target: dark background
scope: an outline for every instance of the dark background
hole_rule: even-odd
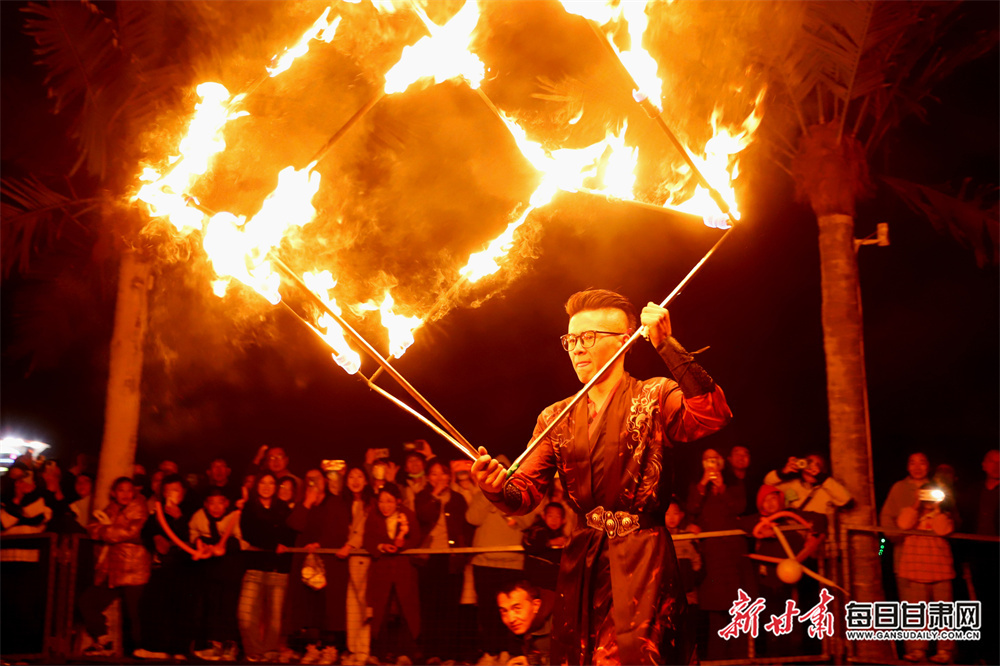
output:
[[[565,331],[564,301],[574,291],[591,286],[618,289],[638,304],[662,300],[721,234],[686,216],[651,212],[582,195],[566,195],[533,217],[535,256],[504,289],[487,285],[469,292],[461,306],[418,331],[416,345],[395,365],[471,442],[515,458],[527,442],[541,408],[574,392],[579,385],[556,339]],[[212,457],[223,456],[239,469],[261,444],[283,444],[297,473],[324,457],[360,460],[366,448],[387,446],[399,455],[404,441],[422,437],[447,456],[458,457],[443,440],[345,374],[330,359],[324,344],[280,309],[258,309],[231,328],[222,305],[208,304],[207,281],[189,274],[183,263],[163,266],[150,301],[153,313],[144,380],[138,461],[150,464],[171,457],[186,471],[200,471]],[[977,463],[998,441],[1000,319],[997,268],[977,268],[972,255],[884,193],[858,209],[856,236],[872,235],[878,222],[890,223],[891,247],[861,247],[859,255],[877,501],[882,502],[891,483],[905,476],[905,456],[919,450],[957,467],[963,482],[981,478]],[[794,202],[789,179],[771,164],[748,156],[741,190],[742,222],[670,309],[676,336],[689,350],[709,346],[700,361],[724,389],[736,418],[724,432],[683,449],[679,464],[682,478],[704,446],[747,445],[760,475],[789,456],[829,451],[816,224],[809,207]],[[98,452],[102,431],[114,282],[98,275],[101,287],[66,286],[61,307],[45,307],[50,325],[29,325],[28,314],[52,293],[46,262],[77,262],[69,252],[55,253],[31,271],[2,281],[1,434],[47,441],[55,457]],[[877,172],[940,184],[970,175],[983,183],[997,181],[998,61],[995,52],[958,72],[938,92],[926,124],[910,120],[896,136]],[[38,68],[31,67],[30,42],[20,34],[15,3],[3,3],[3,108],[4,176],[18,173],[9,149],[34,130],[24,110],[46,106]],[[501,221],[450,220],[419,238],[423,244],[446,239],[458,228],[479,242],[496,234]],[[646,343],[639,344],[625,366],[638,378],[663,374],[662,365]],[[412,101],[416,104],[475,105],[458,87],[445,84]],[[508,163],[488,153],[481,158],[483,169],[505,175]],[[57,339],[57,351],[32,353],[32,340]],[[81,261],[76,276],[89,278],[96,268]],[[420,286],[411,292],[432,301],[437,292]],[[441,173],[425,173],[429,197]],[[996,24],[997,5],[984,2],[986,16]],[[392,115],[402,105],[394,99],[382,113]],[[384,376],[379,384],[403,396]],[[456,257],[468,256],[464,246],[453,249]],[[507,188],[526,197],[523,184]],[[488,294],[492,296],[473,308],[467,305]],[[383,255],[396,252],[387,242]]]

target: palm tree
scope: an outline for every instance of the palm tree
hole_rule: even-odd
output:
[[[923,119],[935,85],[962,65],[997,48],[995,23],[978,32],[968,30],[967,6],[955,3],[831,2],[804,2],[801,30],[787,51],[770,54],[774,106],[766,119],[767,135],[795,181],[799,196],[810,204],[817,218],[821,267],[822,321],[826,362],[831,456],[834,473],[849,488],[856,501],[843,520],[849,526],[875,525],[875,508],[855,233],[856,202],[874,191],[869,166],[891,134],[909,114]],[[997,261],[997,210],[968,195],[958,196],[891,177],[881,180],[915,210],[925,213],[937,225],[949,228],[958,240],[974,250],[981,265]],[[875,537],[865,532],[851,532],[849,543],[854,599],[867,602],[883,598]],[[883,663],[892,657],[889,643],[859,643],[856,656],[866,662]]]
[[[37,63],[46,70],[45,84],[56,119],[47,121],[55,134],[66,124],[73,145],[62,147],[72,155],[71,165],[63,164],[59,155],[48,155],[28,166],[31,176],[3,178],[3,276],[28,269],[35,255],[58,248],[65,252],[64,228],[84,229],[87,241],[75,248],[86,256],[99,247],[109,251],[117,265],[117,294],[111,343],[104,430],[95,494],[103,497],[115,477],[132,475],[140,406],[140,391],[150,283],[154,264],[140,234],[144,222],[138,211],[126,203],[138,162],[141,132],[179,100],[179,93],[190,82],[189,51],[180,47],[187,36],[181,5],[172,2],[95,4],[84,2],[29,3],[20,9],[28,16],[23,27],[36,43]]]

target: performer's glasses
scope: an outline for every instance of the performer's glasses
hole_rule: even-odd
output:
[[[623,335],[628,335],[625,333],[617,332],[595,331],[591,330],[582,332],[579,334],[568,334],[560,337],[560,341],[562,346],[565,351],[572,351],[576,346],[578,340],[584,349],[590,348],[594,346],[598,335],[612,335],[616,336]]]

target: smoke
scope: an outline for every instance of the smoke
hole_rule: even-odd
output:
[[[556,205],[531,213],[502,272],[473,284],[459,283],[458,269],[523,211],[540,178],[520,153],[501,122],[466,84],[448,82],[386,97],[346,133],[318,165],[323,184],[314,200],[316,219],[287,236],[279,253],[296,272],[330,270],[338,282],[334,295],[342,305],[380,300],[390,287],[401,314],[443,318],[453,307],[478,307],[532,267],[545,226],[560,215]],[[251,217],[276,185],[278,171],[288,166],[305,167],[328,138],[381,88],[384,74],[398,59],[403,47],[427,33],[410,10],[380,13],[368,2],[334,4],[344,17],[333,43],[311,42],[310,52],[277,78],[262,78],[269,59],[293,43],[329,4],[304,2],[192,2],[189,6],[197,81],[219,81],[233,93],[250,90],[244,106],[250,115],[230,122],[225,133],[227,146],[193,193],[210,209]],[[483,88],[500,109],[521,121],[533,138],[554,147],[583,147],[603,138],[607,128],[628,122],[627,143],[642,146],[637,191],[648,199],[663,196],[663,181],[676,180],[681,160],[654,124],[634,105],[628,83],[585,22],[552,2],[485,2],[474,48],[488,68]],[[151,359],[147,385],[154,410],[181,405],[183,392],[217,382],[246,382],[229,370],[246,351],[280,344],[284,353],[315,359],[316,346],[288,344],[297,323],[236,282],[222,300],[210,292],[212,271],[195,237],[158,243],[166,265],[159,278],[151,314]],[[739,124],[750,111],[763,82],[754,44],[777,39],[791,4],[676,2],[651,4],[647,42],[664,78],[664,116],[682,139],[701,146],[711,133],[709,120],[718,106],[726,123]],[[149,135],[150,146],[179,135],[184,118],[171,117]],[[462,5],[461,0],[425,4],[431,19],[443,25]],[[356,326],[377,347],[386,340],[374,312]],[[279,388],[293,381],[277,372],[264,375]],[[164,231],[153,228],[150,236],[163,241]]]

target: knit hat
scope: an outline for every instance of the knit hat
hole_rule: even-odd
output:
[[[785,502],[784,492],[780,489],[774,486],[765,484],[759,490],[757,496],[756,504],[758,511],[762,514],[764,513],[763,504],[764,499],[769,495],[773,493],[779,493],[781,496],[781,502],[783,506]]]

